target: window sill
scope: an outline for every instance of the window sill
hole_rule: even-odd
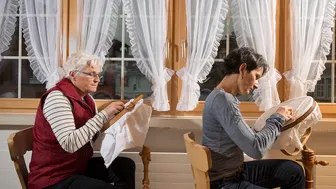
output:
[[[153,116],[150,121],[150,127],[159,128],[172,128],[188,130],[189,129],[194,130],[202,129],[202,116],[169,116],[171,117],[163,116]],[[35,113],[4,113],[0,112],[0,126],[33,126],[35,119]],[[318,132],[336,132],[336,128],[335,124],[336,122],[336,118],[323,118],[317,125],[313,126],[313,131]],[[253,125],[257,118],[253,117],[245,117],[245,121],[246,121],[248,125]]]
[[[30,113],[35,114],[40,99],[24,99],[4,98],[0,98],[0,113],[6,113],[21,114]],[[171,107],[172,111],[163,112],[153,111],[153,116],[165,117],[170,118],[189,116],[201,116],[204,105],[204,101],[201,101],[193,111],[185,112],[175,111],[175,107]],[[256,118],[260,116],[263,112],[259,111],[258,107],[256,104],[249,102],[240,102],[240,109],[244,117],[249,118]],[[336,103],[318,103],[323,116],[323,118],[336,118]],[[98,109],[112,101],[110,100],[96,100],[96,102]],[[150,105],[150,101],[145,101],[146,104]],[[128,101],[123,101],[126,102]]]

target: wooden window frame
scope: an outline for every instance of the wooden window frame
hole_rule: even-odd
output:
[[[177,71],[186,65],[186,57],[183,58],[181,53],[182,49],[181,40],[187,40],[185,5],[185,1],[177,0],[169,0],[168,19],[168,34],[167,38],[170,42],[170,46],[169,57],[166,61],[166,67]],[[276,55],[275,66],[281,74],[291,69],[291,54],[290,23],[290,0],[277,0],[276,25]],[[66,58],[69,54],[69,39],[78,39],[78,33],[74,28],[76,27],[69,27],[69,24],[76,23],[77,17],[77,1],[67,0],[62,0],[63,5],[62,16],[62,46],[63,50],[60,56],[61,56],[62,63],[66,62]],[[192,111],[185,112],[177,111],[176,108],[181,91],[182,86],[182,82],[175,73],[172,78],[168,83],[168,93],[171,110],[166,112],[160,112],[154,111],[153,116],[168,116],[172,117],[177,116],[201,116],[204,105],[204,101],[200,101],[196,108]],[[35,113],[40,99],[25,99],[3,98],[0,101],[0,113]],[[261,112],[256,104],[252,102],[241,102],[240,107],[242,113],[244,117],[255,118],[260,116],[263,112]],[[324,118],[332,118],[336,117],[336,103],[318,103]],[[277,84],[280,100],[285,101],[289,96],[290,85],[284,77]],[[97,106],[100,107],[112,101],[110,100],[96,100]],[[150,102],[145,103],[150,104]]]

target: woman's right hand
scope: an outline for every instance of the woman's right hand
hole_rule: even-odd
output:
[[[294,116],[292,107],[286,106],[283,106],[279,107],[277,111],[274,113],[277,113],[283,116],[285,119],[287,121],[294,118]]]
[[[124,103],[120,101],[114,101],[116,102],[112,102],[104,109],[107,114],[110,120],[111,119],[115,116],[114,115],[118,113],[124,109]]]

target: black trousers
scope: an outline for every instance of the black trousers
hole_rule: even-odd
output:
[[[301,166],[297,163],[293,161],[289,160],[283,160],[267,159],[265,160],[260,160],[245,162],[244,165],[244,169],[245,169],[239,178],[228,181],[222,181],[220,180],[211,182],[211,189],[267,189],[279,187],[282,189],[305,189],[305,181],[304,172]]]
[[[134,161],[128,158],[124,157],[117,157],[113,162],[108,168],[105,167],[103,157],[94,157],[89,160],[86,171],[85,175],[75,175],[65,179],[54,185],[47,188],[48,189],[109,189],[135,189],[135,165]]]

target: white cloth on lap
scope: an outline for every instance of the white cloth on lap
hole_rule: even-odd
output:
[[[113,161],[123,150],[139,146],[143,146],[149,127],[149,123],[152,111],[151,107],[143,103],[143,99],[141,99],[130,112],[125,113],[122,117],[111,126],[105,131],[105,136],[102,142],[100,153],[104,159],[106,167],[110,166]],[[125,106],[126,108],[130,101]]]

